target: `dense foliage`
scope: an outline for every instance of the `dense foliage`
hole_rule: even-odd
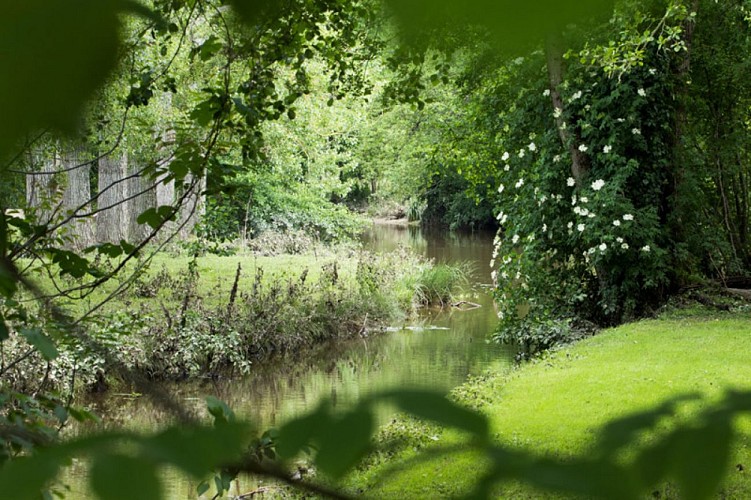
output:
[[[733,392],[699,412],[690,428],[675,428],[623,460],[623,448],[675,409],[675,400],[606,426],[595,454],[565,464],[492,445],[487,420],[431,392],[399,390],[362,400],[354,410],[336,414],[326,401],[315,411],[288,422],[277,435],[256,435],[219,401],[209,400],[214,427],[200,426],[175,402],[114,356],[112,348],[133,325],[95,316],[106,303],[134,284],[151,251],[188,234],[206,205],[199,235],[213,240],[246,239],[264,231],[304,231],[314,238],[334,241],[358,226],[346,207],[361,207],[368,201],[411,203],[410,215],[459,226],[499,225],[494,267],[502,338],[546,345],[568,334],[572,315],[607,325],[647,313],[680,287],[702,280],[746,276],[749,271],[749,107],[748,82],[749,6],[747,0],[620,2],[542,0],[536,5],[553,16],[510,2],[390,2],[327,0],[264,1],[156,0],[150,3],[80,0],[74,4],[37,0],[14,4],[0,20],[0,66],[7,77],[0,82],[0,181],[5,194],[0,203],[0,323],[2,395],[2,491],[15,498],[35,497],[73,457],[90,457],[92,490],[106,498],[159,497],[158,469],[168,464],[199,480],[218,470],[214,487],[220,495],[240,470],[293,482],[283,465],[313,445],[315,466],[333,479],[340,478],[369,448],[376,402],[386,400],[405,412],[465,431],[491,466],[474,493],[486,498],[497,480],[510,478],[569,493],[632,498],[672,473],[688,496],[707,497],[720,480],[736,413],[749,411],[749,394]],[[94,375],[106,365],[173,413],[182,424],[149,436],[115,432],[55,442],[66,421],[93,418],[50,389],[56,359],[73,367],[68,396],[73,396],[79,362]],[[159,332],[154,350],[178,374],[246,360],[221,355],[242,352],[253,332],[236,329],[218,340],[218,314],[198,308],[200,317],[183,308],[178,322]],[[362,263],[354,298],[329,289],[303,316],[331,322],[335,307],[376,300],[382,274]],[[60,299],[91,299],[83,311],[62,308]],[[451,293],[437,285],[424,293],[445,301]],[[289,284],[291,301],[306,290],[303,281]],[[274,304],[279,289],[251,297]],[[324,486],[302,483],[301,487],[336,496]],[[709,468],[697,453],[696,449],[712,451]],[[52,286],[40,287],[34,273],[40,273]],[[335,285],[336,268],[321,279]],[[108,282],[116,288],[93,300]],[[16,369],[33,362],[34,375]],[[439,286],[445,276],[427,277]]]

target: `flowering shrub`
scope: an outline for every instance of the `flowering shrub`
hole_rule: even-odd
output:
[[[552,108],[546,80],[540,76],[537,87],[518,90],[514,108],[500,116],[496,142],[497,216],[500,228],[494,242],[492,267],[502,329],[525,331],[521,324],[544,324],[548,319],[579,315],[602,324],[611,324],[642,313],[662,297],[670,281],[671,240],[669,236],[671,168],[670,164],[672,111],[666,59],[656,52],[649,62],[658,68],[638,68],[616,79],[589,66],[572,64],[568,73],[573,76],[559,88],[566,109]],[[569,144],[562,143],[557,125],[568,130],[575,149],[587,156],[587,169],[577,180],[572,173]],[[503,80],[500,86],[514,86],[514,77]],[[539,66],[539,60],[532,60],[526,64]]]

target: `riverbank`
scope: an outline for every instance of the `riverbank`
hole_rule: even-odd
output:
[[[453,392],[455,399],[482,412],[491,422],[494,443],[514,451],[563,462],[594,455],[601,431],[614,419],[652,408],[669,399],[688,394],[697,394],[701,399],[679,403],[676,421],[663,416],[656,431],[642,432],[621,458],[627,460],[674,426],[686,421],[723,396],[728,389],[751,390],[751,315],[747,309],[725,314],[694,310],[674,311],[654,320],[641,321],[612,329],[507,372],[495,371],[471,380]],[[440,447],[461,446],[463,437],[455,432],[400,419],[380,432],[382,443],[397,434],[400,438],[397,450],[371,456],[368,465],[350,477],[349,488],[374,498],[442,498],[466,495],[489,466],[478,452],[466,451],[428,457],[424,454]],[[751,483],[745,471],[751,464],[751,418],[736,419],[735,429],[742,434],[732,444],[730,456],[721,466],[725,477],[720,494],[724,498],[751,498]],[[569,498],[515,482],[508,482],[495,488],[493,496],[505,498]],[[675,482],[661,482],[649,490],[655,498],[676,498],[679,493]],[[704,441],[702,446],[687,449],[686,454],[711,457],[718,442]],[[694,474],[706,474],[710,464],[706,464]],[[415,460],[421,453],[425,459]]]
[[[211,255],[157,254],[146,269],[121,293],[103,307],[87,324],[89,334],[95,342],[107,349],[107,357],[99,350],[80,345],[60,345],[59,354],[48,367],[32,357],[20,363],[6,374],[11,382],[35,373],[48,385],[64,388],[74,371],[78,387],[103,390],[113,383],[119,384],[112,362],[155,380],[177,380],[249,374],[252,365],[279,355],[293,355],[330,342],[376,334],[400,319],[411,315],[431,297],[425,292],[433,263],[404,248],[387,253],[373,253],[350,246],[314,248],[305,254],[264,256],[249,253],[226,256]],[[84,301],[72,302],[67,309],[79,315],[125,282],[111,282]],[[12,339],[7,349],[23,348],[23,344]]]

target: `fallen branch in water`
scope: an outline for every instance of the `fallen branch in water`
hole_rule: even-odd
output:
[[[461,310],[464,311],[470,310],[482,307],[480,304],[475,303],[467,301],[460,301],[458,302],[450,304],[452,305],[450,306]],[[462,307],[465,306],[467,307]]]

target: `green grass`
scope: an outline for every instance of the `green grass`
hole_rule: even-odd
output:
[[[704,396],[705,403],[718,399],[728,388],[751,390],[751,317],[747,314],[726,315],[704,318],[682,318],[672,314],[670,319],[643,321],[612,329],[532,363],[527,364],[510,374],[493,373],[469,383],[457,391],[458,399],[479,407],[490,419],[496,441],[502,445],[560,459],[586,455],[595,443],[598,430],[610,420],[653,407],[662,401],[678,395],[697,392]],[[353,479],[354,484],[376,498],[444,498],[467,492],[484,467],[482,458],[469,452],[410,465],[407,470],[386,478],[378,474],[392,463],[387,462],[357,473]],[[751,465],[748,438],[735,441],[732,461],[726,465],[727,473],[722,495],[727,498],[751,498],[751,481],[735,468],[736,464]],[[504,498],[537,498],[550,495],[516,484],[505,484],[497,494]],[[459,436],[446,430],[439,437],[442,445],[461,442]],[[738,420],[738,429],[746,436],[751,434],[749,418]],[[399,458],[408,459],[419,454],[408,446]],[[663,486],[661,495],[671,497],[676,492],[675,487]]]

